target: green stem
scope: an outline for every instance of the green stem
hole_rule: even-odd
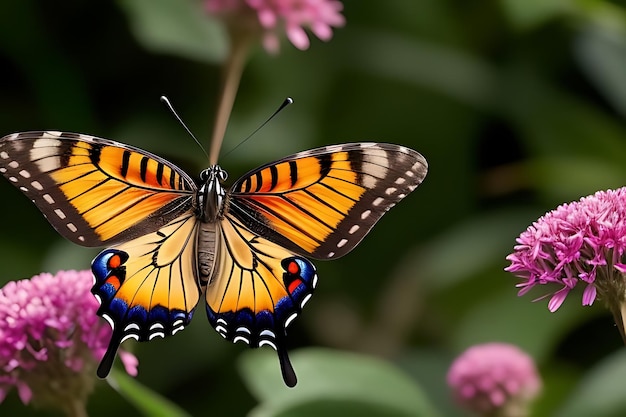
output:
[[[231,33],[231,40],[232,42],[229,56],[225,64],[222,88],[220,94],[217,112],[211,142],[209,161],[211,165],[217,164],[218,157],[237,92],[247,55],[250,43],[250,37],[245,34],[238,35]]]
[[[65,409],[67,417],[89,417],[84,402],[80,400],[76,399],[70,400]]]

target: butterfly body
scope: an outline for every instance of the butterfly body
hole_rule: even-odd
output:
[[[59,233],[73,242],[85,246],[110,246],[93,260],[94,285],[92,291],[101,303],[98,313],[114,327],[111,342],[98,370],[100,377],[109,374],[119,344],[129,338],[144,341],[175,334],[189,324],[199,300],[204,297],[209,323],[226,339],[256,347],[268,345],[277,350],[285,382],[292,387],[297,381],[286,352],[286,329],[297,316],[311,296],[317,283],[315,267],[307,258],[334,259],[344,255],[355,247],[385,212],[417,187],[426,175],[427,163],[419,153],[402,146],[377,143],[358,143],[328,146],[298,153],[250,171],[229,187],[225,186],[226,172],[217,165],[202,171],[197,183],[185,172],[165,159],[131,146],[87,135],[59,132],[25,132],[6,136],[0,140],[0,172],[33,201]]]

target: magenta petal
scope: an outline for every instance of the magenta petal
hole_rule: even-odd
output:
[[[618,270],[621,273],[626,273],[626,264],[620,263],[615,263],[614,266],[614,268]]]
[[[127,373],[131,376],[135,377],[138,373],[138,360],[135,355],[129,352],[125,351],[120,351],[118,354],[120,359],[122,362]]]
[[[293,25],[287,27],[287,36],[291,43],[299,49],[304,50],[308,49],[310,44],[308,37],[305,32],[301,27]]]
[[[587,285],[583,293],[583,298],[582,305],[585,306],[591,306],[595,300],[597,291],[595,285],[591,284],[590,284],[588,285]]]
[[[561,290],[558,291],[553,295],[548,304],[548,308],[550,312],[555,312],[561,306],[569,292],[569,288],[566,287]]]
[[[18,391],[18,395],[23,404],[29,404],[32,398],[32,390],[24,383],[20,381],[16,382],[16,387]]]

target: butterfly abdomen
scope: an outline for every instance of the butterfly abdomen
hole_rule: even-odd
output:
[[[199,279],[202,286],[207,285],[213,273],[215,266],[216,252],[217,248],[216,241],[216,223],[210,223],[200,222],[200,227],[198,237],[198,251]]]

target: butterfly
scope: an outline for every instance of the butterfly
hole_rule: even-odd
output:
[[[313,294],[318,278],[310,258],[325,260],[337,259],[351,251],[389,209],[415,189],[427,175],[427,162],[421,154],[404,146],[382,143],[353,143],[328,146],[297,153],[248,172],[227,188],[227,173],[217,164],[202,171],[196,181],[173,163],[136,147],[84,134],[50,131],[17,133],[0,138],[0,173],[30,198],[57,231],[72,242],[86,247],[107,246],[91,263],[94,280],[92,292],[101,304],[97,314],[107,320],[113,329],[110,343],[96,373],[102,378],[108,375],[120,344],[130,338],[142,341],[173,335],[187,326],[202,296],[210,325],[225,339],[258,347],[266,345],[276,349],[283,378],[287,386],[295,386],[297,379],[286,350],[286,330]]]

